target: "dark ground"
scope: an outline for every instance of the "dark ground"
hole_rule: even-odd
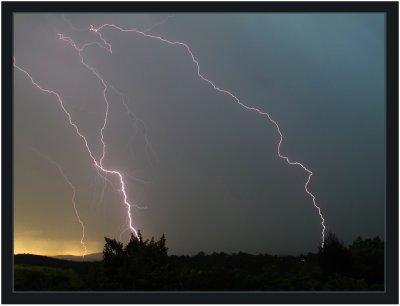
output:
[[[158,241],[132,237],[129,243],[125,245],[113,239],[106,238],[102,261],[92,262],[85,261],[81,262],[57,259],[43,256],[24,254],[14,256],[15,291],[97,291],[101,290],[164,291],[194,291],[198,290],[209,291],[360,291],[384,291],[384,243],[380,238],[364,239],[358,238],[349,247],[345,247],[334,234],[329,234],[324,249],[319,249],[317,253],[297,256],[280,256],[264,254],[253,255],[240,252],[232,254],[220,253],[205,254],[201,252],[194,256],[182,256],[168,255],[164,236]]]

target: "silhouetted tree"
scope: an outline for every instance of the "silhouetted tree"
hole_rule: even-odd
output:
[[[108,267],[112,269],[119,267],[122,263],[126,253],[123,248],[123,243],[119,242],[114,239],[112,239],[105,237],[106,242],[103,249],[103,261],[106,267]]]
[[[153,238],[145,240],[139,231],[137,236],[132,235],[125,246],[114,239],[106,238],[103,253],[103,262],[74,262],[33,255],[15,255],[14,260],[15,267],[14,284],[18,290],[84,290],[88,291],[99,290],[187,290],[220,290],[233,291],[237,290],[284,291],[296,290],[329,291],[357,290],[382,291],[384,287],[384,242],[379,238],[367,239],[357,238],[347,249],[334,233],[328,233],[324,248],[320,248],[318,253],[296,256],[271,255],[265,254],[253,255],[241,252],[230,254],[214,252],[210,254],[199,252],[196,256],[169,255],[164,234],[158,241]]]
[[[129,241],[126,245],[124,249],[123,248],[124,251],[128,257],[133,257],[138,255],[145,246],[147,242],[144,242],[140,231],[138,231],[138,237],[137,237],[132,234]]]
[[[366,282],[370,284],[384,284],[384,242],[378,237],[371,239],[367,239],[363,240],[360,236],[349,246],[349,249],[353,259],[352,272],[355,277],[365,279]]]
[[[165,235],[161,236],[160,240],[155,241],[153,236],[150,240],[144,240],[140,230],[136,236],[132,234],[129,241],[125,246],[120,242],[116,241],[115,239],[105,238],[106,243],[103,252],[103,259],[106,276],[113,282],[118,282],[118,288],[126,290],[131,289],[135,290],[146,289],[157,289],[161,275],[163,265],[167,257],[167,251]]]
[[[167,256],[168,254],[168,247],[166,245],[166,239],[164,234],[163,233],[159,241],[156,242],[156,250],[159,255],[163,256]]]
[[[348,249],[344,245],[342,241],[339,241],[338,237],[333,233],[329,232],[326,237],[323,249],[320,245],[318,255],[319,261],[323,275],[326,276],[332,275],[335,273],[339,273],[347,276],[350,272],[351,264],[351,255]]]

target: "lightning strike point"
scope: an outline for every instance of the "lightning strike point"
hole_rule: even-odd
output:
[[[67,116],[69,123],[76,133],[83,141],[95,168],[105,174],[112,174],[118,178],[120,183],[120,187],[119,191],[122,195],[124,204],[127,208],[128,226],[131,232],[138,238],[138,233],[132,224],[131,208],[136,206],[129,202],[125,187],[125,182],[122,173],[116,170],[111,170],[104,167],[103,163],[106,152],[106,145],[103,133],[107,124],[109,105],[106,95],[109,85],[94,68],[88,65],[84,60],[82,53],[86,47],[96,45],[112,53],[112,46],[102,37],[101,30],[106,27],[112,28],[124,32],[130,32],[135,33],[145,38],[154,39],[172,46],[178,46],[184,48],[187,52],[196,68],[197,76],[203,81],[207,83],[216,91],[222,94],[227,95],[236,103],[246,110],[254,112],[266,118],[274,125],[279,136],[279,141],[277,147],[277,153],[278,157],[284,160],[290,165],[302,168],[308,175],[304,188],[305,192],[311,197],[313,205],[317,210],[321,220],[321,225],[322,229],[321,234],[322,239],[321,246],[323,249],[325,241],[325,221],[321,209],[317,204],[315,195],[309,191],[308,186],[310,182],[313,172],[301,163],[290,161],[288,157],[282,154],[280,149],[283,139],[283,135],[277,122],[273,119],[269,113],[255,107],[247,105],[231,92],[215,85],[214,82],[204,76],[201,72],[200,65],[194,54],[188,44],[177,41],[171,41],[160,36],[147,34],[143,31],[135,29],[124,29],[113,24],[104,24],[96,28],[91,24],[88,30],[97,34],[97,35],[104,45],[97,42],[93,42],[87,43],[80,47],[70,38],[61,34],[57,34],[58,38],[70,44],[77,52],[83,65],[93,73],[96,78],[100,81],[103,87],[103,96],[106,106],[103,125],[99,133],[102,146],[102,154],[99,159],[95,158],[85,136],[81,133],[77,124],[73,121],[71,116],[65,107],[60,95],[54,91],[42,88],[32,77],[27,71],[16,65],[15,56],[13,58],[15,68],[26,74],[34,86],[43,92],[50,94],[55,95],[63,111]]]
[[[14,67],[25,74],[30,80],[32,84],[42,92],[54,95],[57,99],[63,111],[66,115],[68,119],[69,123],[73,128],[78,136],[83,140],[86,149],[96,168],[106,174],[112,174],[118,177],[120,182],[121,190],[122,195],[123,193],[123,202],[127,208],[127,213],[129,220],[129,227],[132,233],[138,238],[137,230],[132,225],[133,222],[131,214],[131,208],[132,204],[129,202],[127,194],[125,188],[125,183],[122,175],[119,171],[107,169],[103,167],[102,163],[95,158],[91,150],[87,140],[85,136],[81,133],[77,124],[72,120],[72,116],[65,107],[60,95],[56,92],[52,90],[46,89],[40,86],[27,71],[20,67],[16,63],[15,57],[14,55],[13,60]],[[83,64],[101,79],[100,75],[96,74],[90,67],[83,62],[83,59],[79,51],[79,53]],[[79,49],[73,41],[67,39],[68,42],[79,50]],[[106,114],[104,123],[103,127],[105,127],[107,120],[107,114]],[[103,157],[105,153],[105,144],[103,141]],[[104,92],[104,96],[106,100],[105,94],[106,87],[105,86]],[[103,85],[106,86],[105,82],[103,79]],[[105,103],[108,103],[107,99]],[[61,37],[65,38],[64,36]]]
[[[283,140],[283,135],[278,124],[271,116],[268,112],[263,111],[259,108],[247,105],[241,101],[238,97],[231,92],[215,85],[214,82],[204,76],[201,72],[200,65],[189,45],[185,43],[177,41],[171,41],[160,36],[148,34],[137,29],[125,29],[115,25],[106,23],[96,28],[91,26],[90,30],[98,34],[101,40],[111,48],[111,45],[105,40],[101,34],[101,30],[106,27],[113,28],[119,31],[135,33],[145,38],[154,39],[172,46],[179,46],[184,48],[187,52],[196,68],[198,77],[203,81],[207,83],[215,90],[222,94],[228,95],[238,104],[246,110],[255,112],[260,115],[267,118],[275,127],[280,139],[277,148],[277,154],[279,158],[283,159],[290,165],[301,167],[304,171],[308,173],[308,178],[304,186],[305,192],[311,197],[313,205],[317,210],[321,220],[321,247],[324,248],[325,238],[325,221],[320,207],[316,203],[316,196],[308,190],[308,185],[313,174],[313,172],[299,162],[291,162],[287,156],[281,154],[280,148]]]

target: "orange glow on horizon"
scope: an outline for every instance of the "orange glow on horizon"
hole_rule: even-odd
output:
[[[65,240],[61,241],[43,238],[38,238],[14,237],[14,254],[31,254],[47,256],[65,255],[82,256],[83,254],[83,250],[79,240]],[[98,253],[102,251],[103,245],[97,241],[88,241],[87,246],[88,248],[86,254]]]

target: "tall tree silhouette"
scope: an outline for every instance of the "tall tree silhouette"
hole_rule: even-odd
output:
[[[103,261],[106,267],[113,268],[117,268],[122,264],[123,260],[126,255],[126,253],[123,248],[123,243],[119,242],[114,239],[112,239],[105,237],[106,242],[103,249]]]
[[[322,272],[325,276],[329,276],[335,273],[339,273],[347,276],[350,272],[352,259],[349,251],[333,232],[329,232],[326,238],[324,248],[319,247],[318,256]]]
[[[153,236],[150,240],[144,240],[140,230],[137,237],[132,234],[129,241],[125,246],[120,242],[116,241],[115,239],[105,238],[106,243],[103,252],[103,261],[106,275],[112,283],[114,281],[118,282],[119,288],[126,290],[140,290],[145,288],[150,289],[155,288],[156,290],[162,276],[163,267],[167,258],[167,251],[165,234],[156,242]]]

